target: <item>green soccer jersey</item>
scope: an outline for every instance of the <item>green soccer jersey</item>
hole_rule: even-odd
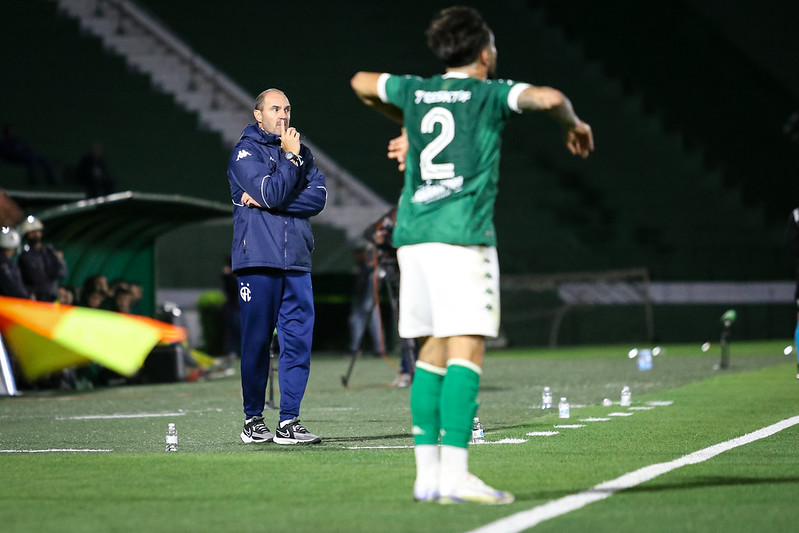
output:
[[[395,246],[432,242],[438,242],[461,245],[497,245],[493,220],[495,199],[498,189],[501,135],[506,120],[518,110],[518,96],[529,85],[505,80],[480,80],[456,72],[425,79],[409,76],[381,75],[378,87],[381,100],[399,107],[404,112],[404,123],[410,145],[406,163],[405,180],[398,208],[393,240]]]

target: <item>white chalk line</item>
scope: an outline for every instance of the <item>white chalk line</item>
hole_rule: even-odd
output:
[[[650,465],[623,475],[613,480],[601,483],[590,489],[561,498],[509,516],[473,530],[468,533],[506,533],[519,532],[535,526],[540,523],[586,506],[591,503],[605,499],[619,491],[631,488],[686,465],[701,463],[724,452],[770,436],[799,423],[799,416],[795,416],[758,430],[686,455],[673,461]]]
[[[493,441],[487,441],[475,443],[470,443],[470,446],[477,445],[482,445],[505,444],[521,444],[527,442],[527,439],[513,438],[504,438],[499,440]]]
[[[101,415],[85,415],[66,417],[57,417],[56,420],[88,420],[111,419],[147,418],[162,417],[166,417],[185,416],[186,412],[174,412],[172,413],[143,413],[123,414]]]
[[[48,453],[71,452],[94,453],[102,453],[111,452],[114,450],[108,449],[21,449],[17,450],[0,450],[0,453]]]

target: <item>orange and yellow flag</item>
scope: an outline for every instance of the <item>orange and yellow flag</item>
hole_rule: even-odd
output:
[[[186,329],[144,317],[102,310],[4,297],[0,297],[0,331],[6,344],[10,347],[25,378],[32,381],[59,370],[92,362],[97,363],[122,375],[131,376],[139,370],[154,346],[160,342],[168,343],[181,342],[187,338]]]

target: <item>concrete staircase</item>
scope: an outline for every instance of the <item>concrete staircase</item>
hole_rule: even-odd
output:
[[[201,126],[220,135],[223,143],[231,148],[238,140],[244,125],[252,121],[252,105],[254,97],[200,56],[165,27],[132,2],[125,0],[53,0],[64,15],[78,20],[83,31],[100,39],[107,51],[123,56],[131,69],[149,76],[154,89],[172,96],[177,105],[186,110],[197,113]],[[389,209],[389,204],[350,174],[319,148],[305,138],[304,142],[313,151],[317,165],[327,178],[328,202],[325,211],[313,220],[344,230],[349,241],[356,241],[365,228]]]

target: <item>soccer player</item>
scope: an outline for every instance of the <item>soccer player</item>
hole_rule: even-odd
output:
[[[388,155],[407,167],[394,232],[401,275],[399,333],[402,338],[423,338],[410,399],[417,471],[413,494],[417,501],[500,503],[510,503],[515,499],[510,493],[490,487],[468,471],[468,443],[476,410],[486,337],[496,337],[499,325],[499,281],[493,213],[498,181],[500,137],[505,121],[514,114],[531,111],[545,112],[564,127],[566,147],[573,154],[585,157],[593,150],[592,128],[577,117],[569,100],[557,89],[495,79],[497,54],[493,34],[476,9],[451,6],[436,15],[426,33],[428,45],[446,67],[444,74],[425,79],[371,72],[358,72],[351,80],[352,87],[363,102],[404,126],[409,145],[406,155],[393,144]]]

